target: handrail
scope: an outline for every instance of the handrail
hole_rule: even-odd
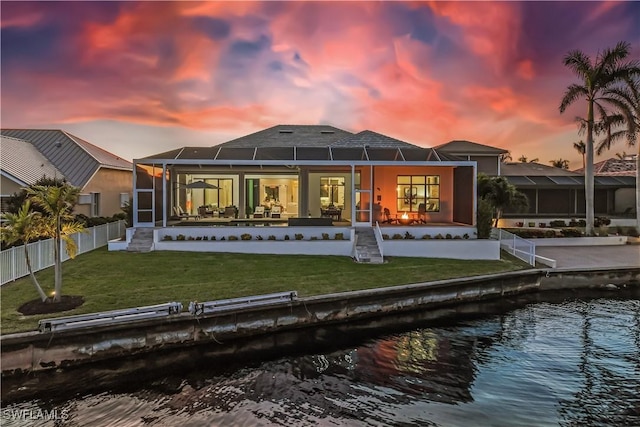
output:
[[[383,241],[384,241],[380,227],[378,221],[376,221],[376,225],[374,230],[374,234],[375,236],[378,249],[382,258],[383,259],[384,259],[383,246]]]
[[[500,241],[500,246],[518,258],[528,263],[533,266],[535,266],[536,260],[535,248],[536,246],[534,242],[520,237],[506,230],[493,228],[491,232],[491,237]]]

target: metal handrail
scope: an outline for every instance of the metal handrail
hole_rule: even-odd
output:
[[[506,230],[493,228],[491,233],[491,237],[500,241],[500,246],[511,254],[535,267],[536,259],[535,248],[536,246],[534,242],[520,237]]]

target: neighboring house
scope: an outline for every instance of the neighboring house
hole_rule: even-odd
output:
[[[635,210],[635,200],[636,194],[635,189],[636,161],[633,155],[622,159],[618,158],[611,158],[594,164],[594,175],[597,182],[607,178],[603,177],[611,177],[623,183],[619,189],[615,190],[613,202],[613,208],[616,213],[623,213],[629,215]],[[582,167],[574,171],[581,174],[584,173]]]
[[[369,226],[383,219],[383,211],[393,219],[406,213],[414,218],[420,217],[431,224],[475,225],[476,162],[449,156],[434,149],[423,148],[371,131],[363,131],[355,134],[330,126],[279,125],[212,147],[185,147],[135,160],[136,172],[134,179],[134,227],[166,226],[180,209],[191,216],[210,211],[221,214],[236,207],[238,218],[249,218],[259,208],[259,214],[276,206],[281,215],[288,218],[329,215],[346,220],[357,226]]]
[[[454,141],[435,147],[440,153],[478,161],[478,171],[491,176],[503,176],[519,190],[528,196],[529,204],[528,216],[584,216],[586,210],[584,192],[584,174],[582,169],[571,171],[531,162],[519,162],[501,163],[500,156],[508,151],[505,150],[467,141]],[[635,163],[631,160],[608,159],[595,165],[594,200],[594,207],[596,215],[613,215],[623,213],[630,207],[635,206]],[[503,214],[507,217],[524,214],[507,211]]]
[[[508,150],[502,149],[464,140],[456,140],[434,147],[439,153],[443,153],[452,156],[456,156],[460,158],[477,162],[477,172],[492,176],[501,175],[501,163],[500,159],[501,155],[508,153]]]
[[[9,197],[44,177],[49,178],[64,178],[63,174],[29,142],[14,138],[4,136],[0,136],[0,171],[1,179],[0,183],[2,212],[6,212],[6,202]]]
[[[110,216],[121,212],[122,207],[130,200],[132,184],[132,163],[125,160],[65,131],[59,130],[19,129],[2,129],[0,132],[2,136],[2,195],[11,194],[23,187],[42,177],[43,168],[47,169],[46,176],[65,178],[68,183],[81,189],[81,194],[74,213],[90,216]],[[10,151],[19,145],[25,154],[24,162],[16,163],[18,159]],[[7,157],[7,169],[5,172],[5,157]],[[6,181],[9,191],[4,190]]]

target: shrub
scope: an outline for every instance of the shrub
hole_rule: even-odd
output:
[[[200,241],[203,239],[201,238],[203,237],[199,236],[195,238],[196,241]]]
[[[235,241],[239,240],[237,236],[233,235],[232,235],[228,237],[228,240],[231,241]]]
[[[610,225],[611,221],[608,217],[595,217],[594,221],[594,225],[595,227],[606,226]]]
[[[389,240],[390,238],[391,237],[387,234],[382,234],[383,241],[384,240]]]
[[[303,238],[303,234],[297,233],[294,236],[296,241],[297,240],[302,240]]]
[[[531,227],[535,227],[535,222],[528,222],[528,226]]]
[[[244,233],[240,236],[242,238],[240,239],[247,241],[245,240],[250,240],[252,239],[252,235],[248,233]],[[231,238],[231,236],[229,240],[233,240]]]
[[[311,236],[310,239],[310,240],[314,241],[312,240],[318,240],[318,237],[316,236]]]
[[[219,240],[224,241],[226,240],[224,236],[222,237],[221,238],[221,239]]]
[[[392,237],[393,240],[399,240],[403,239],[403,236],[401,234],[397,233],[395,233]]]
[[[422,236],[422,239],[428,240],[432,238],[433,237],[429,234],[426,234]]]
[[[586,227],[586,220],[582,219],[581,218],[578,222],[578,226],[581,227]]]
[[[542,222],[540,222],[539,225],[540,228],[544,228],[546,227],[546,223]]]
[[[325,240],[329,240],[329,234],[327,233],[322,233],[322,239]]]
[[[344,240],[344,233],[336,233],[335,236],[335,240]]]
[[[411,239],[415,239],[415,236],[414,236],[410,233],[407,231],[406,233],[405,231],[404,239],[410,240]]]
[[[555,227],[560,228],[565,227],[567,226],[565,221],[561,220],[553,220],[555,221],[550,221],[550,227]]]
[[[575,228],[562,228],[561,233],[562,237],[580,237],[584,234],[583,233],[582,231]]]
[[[444,237],[443,235],[439,233],[440,234],[438,234],[433,238],[438,239],[440,240],[445,238]]]
[[[207,236],[203,236],[203,239],[201,240],[208,241],[209,239],[209,237]]]
[[[264,240],[262,236],[261,235],[257,235],[256,238],[256,239],[260,241]]]
[[[635,237],[640,237],[640,234],[637,228],[635,227],[629,227],[629,228],[626,233],[628,236]]]
[[[462,237],[464,238],[462,239],[468,239],[470,238],[469,234],[465,233]]]
[[[552,238],[556,237],[556,234],[554,230],[546,230],[544,233],[544,237],[547,238]]]
[[[622,235],[624,234],[624,230],[623,227],[622,227],[618,225],[617,227],[616,225],[616,232],[618,235]]]
[[[569,227],[577,227],[579,224],[579,222],[574,219],[571,219],[569,222]]]
[[[290,240],[290,237],[287,235],[285,235],[284,238],[284,240]]]
[[[181,241],[182,241],[186,240],[186,236],[183,234],[178,234],[176,238],[176,240]]]
[[[189,241],[193,241],[196,239],[192,236],[190,236],[186,239]]]
[[[463,238],[459,235],[456,235],[452,238],[455,240],[459,240]]]
[[[449,233],[447,233],[445,237],[447,239],[452,239],[452,235]]]
[[[173,237],[170,235],[165,235],[162,240],[165,241],[173,241]]]
[[[211,236],[211,240],[214,241],[216,240],[216,236]]]
[[[269,235],[268,238],[268,240],[276,240],[276,237],[273,235]]]
[[[479,238],[488,239],[490,236],[492,227],[493,219],[493,207],[490,201],[489,201],[484,198],[480,198],[478,201],[477,214],[477,219],[476,224]]]

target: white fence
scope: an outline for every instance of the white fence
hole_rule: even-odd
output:
[[[518,258],[534,266],[536,261],[535,248],[536,247],[535,243],[518,236],[502,229],[492,228],[491,237],[500,241],[500,247],[504,249]]]
[[[101,225],[87,229],[87,233],[76,233],[71,236],[78,246],[78,255],[95,249],[107,245],[109,240],[115,239],[122,236],[126,229],[126,222],[122,220],[115,222]],[[2,285],[28,275],[29,273],[26,262],[24,246],[17,246],[0,252],[0,271],[1,281],[0,285]],[[54,243],[53,239],[48,239],[27,244],[27,249],[32,268],[34,272],[53,266],[54,262]],[[64,262],[69,259],[64,247],[61,255]]]

